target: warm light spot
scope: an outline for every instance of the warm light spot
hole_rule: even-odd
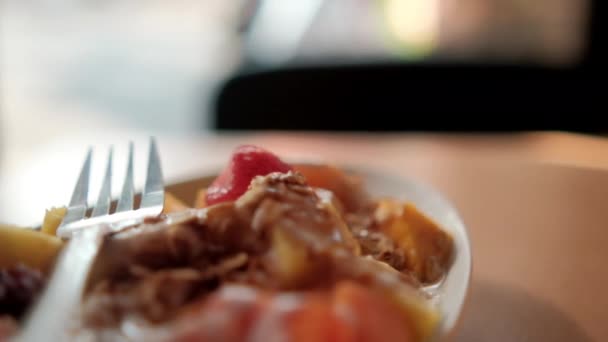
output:
[[[431,50],[435,47],[438,38],[439,24],[439,0],[385,0],[385,14],[389,29],[402,46],[415,50],[409,52],[427,52]]]

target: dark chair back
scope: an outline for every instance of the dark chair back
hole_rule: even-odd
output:
[[[599,93],[602,66],[605,60],[605,39],[599,31],[605,14],[605,1],[597,0],[593,4],[587,47],[580,63],[563,68],[536,66],[483,64],[407,63],[305,67],[255,71],[240,74],[229,80],[222,88],[216,103],[215,128],[222,130],[408,131],[441,131],[447,130],[470,131],[508,131],[528,129],[553,129],[592,132],[608,129],[608,109]]]

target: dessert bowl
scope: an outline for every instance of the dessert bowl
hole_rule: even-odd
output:
[[[341,277],[349,277],[365,283],[369,281],[367,277],[373,275],[372,286],[385,288],[389,287],[393,290],[386,290],[386,295],[398,301],[397,297],[402,297],[412,310],[404,322],[396,314],[392,318],[393,326],[400,330],[417,324],[417,329],[424,329],[424,339],[420,334],[421,330],[417,330],[417,341],[441,340],[451,335],[461,315],[468,291],[471,272],[471,250],[466,228],[454,207],[437,191],[425,184],[398,175],[375,169],[342,165],[337,167],[321,163],[291,163],[296,172],[277,172],[254,178],[249,185],[241,184],[247,190],[235,200],[231,200],[218,206],[209,201],[212,191],[218,180],[226,181],[225,172],[217,173],[166,186],[165,210],[173,206],[168,203],[180,203],[179,210],[168,210],[167,214],[152,218],[147,224],[127,229],[126,233],[107,236],[105,245],[108,249],[103,249],[98,257],[101,267],[93,267],[94,280],[91,284],[102,291],[86,291],[82,317],[96,317],[105,310],[97,308],[98,298],[108,302],[116,301],[121,302],[123,297],[120,292],[110,292],[125,279],[136,287],[122,287],[132,294],[136,292],[141,293],[137,284],[150,284],[149,275],[154,276],[154,266],[145,264],[149,262],[155,263],[156,257],[168,258],[161,263],[166,267],[178,261],[171,256],[190,255],[190,252],[181,253],[175,248],[176,242],[185,240],[174,240],[184,233],[189,232],[187,247],[199,238],[209,239],[208,235],[223,231],[229,227],[237,227],[225,222],[234,221],[240,225],[239,232],[251,237],[255,235],[264,239],[265,234],[271,234],[271,246],[284,249],[272,249],[269,254],[265,252],[259,254],[268,243],[263,243],[261,249],[249,250],[251,259],[257,258],[258,262],[252,265],[269,265],[270,268],[258,274],[265,276],[271,287],[277,280],[288,290],[286,297],[277,292],[274,298],[292,299],[297,297],[299,301],[303,299],[303,294],[289,294],[289,288],[295,289],[287,277],[297,270],[304,272],[296,275],[308,274],[307,278],[301,278],[306,283],[297,288],[304,289],[311,280],[320,284],[326,284],[323,269],[332,272],[327,281],[332,282]],[[356,212],[346,208],[352,203],[340,196],[346,184],[346,190],[363,195],[352,198],[374,198],[379,200],[373,210],[373,215],[368,217],[367,210]],[[383,240],[373,242],[374,246],[381,249],[369,249],[367,244],[376,234],[369,225],[356,220],[360,218],[367,218],[388,230],[378,232],[383,238],[385,233],[392,240],[390,246],[394,243],[400,246],[390,248],[389,259],[384,258],[384,252],[378,255],[376,251],[383,251]],[[365,316],[366,309],[364,297],[356,297],[351,287],[350,298],[355,301],[359,298],[358,307],[353,307],[360,322],[354,324],[362,324],[373,330],[373,325],[382,326],[383,316],[375,317]],[[273,222],[273,230],[261,230],[259,223],[271,217],[276,218],[277,208],[289,209],[283,214],[286,221]],[[317,323],[326,328],[330,326],[318,320],[331,309],[326,305],[337,305],[315,302],[321,305],[321,311],[315,311],[318,316],[310,315],[305,317],[317,319]],[[139,334],[136,336],[151,336],[163,330],[143,323],[141,330],[145,335]],[[186,281],[199,281],[200,272],[205,272],[204,268],[213,269],[213,264],[206,263],[201,271],[196,271],[196,267],[187,273],[194,278]],[[376,298],[377,302],[366,302],[384,314],[388,314],[390,308],[383,311],[379,309],[388,297],[384,299]],[[236,243],[249,241],[246,236],[233,234],[232,241]],[[381,336],[394,336],[380,328],[375,331],[375,340]],[[239,261],[238,271],[232,275],[241,277],[247,274],[240,271],[245,264]],[[426,329],[412,320],[430,319]],[[181,310],[182,306],[189,303],[179,301],[172,305],[174,310]],[[197,322],[195,317],[184,316],[191,327]],[[314,248],[306,251],[302,249],[304,241],[314,242],[308,248]],[[340,224],[343,219],[349,221],[353,226],[344,231],[347,227]],[[217,316],[218,310],[207,310],[207,317]],[[343,269],[326,269],[326,267],[337,267],[334,262],[343,263]],[[283,267],[281,273],[274,273],[272,267]],[[295,248],[295,252],[284,253],[286,247]],[[400,234],[404,232],[410,235],[395,235],[395,229],[401,229]],[[351,244],[356,234],[359,241],[356,246]],[[150,254],[146,248],[141,249],[142,245],[150,247],[154,253]],[[309,335],[305,329],[300,331],[302,337]],[[213,222],[220,223],[218,230],[214,230]],[[285,232],[292,234],[297,231],[300,235],[284,236]],[[374,295],[360,292],[370,300]],[[314,297],[318,300],[326,301],[329,297]],[[212,237],[210,247],[218,246]],[[330,297],[332,301],[343,299],[345,297]],[[320,285],[321,294],[326,292],[324,285]],[[419,290],[417,295],[410,291],[415,287]],[[299,327],[314,327],[300,320],[304,325]],[[194,210],[184,203],[194,203]],[[401,286],[403,281],[415,286]],[[414,245],[409,244],[404,239],[412,239]],[[198,206],[203,193],[203,206]],[[399,253],[395,248],[405,251],[405,255]],[[84,314],[88,308],[93,315]],[[226,248],[231,248],[231,242],[227,242]],[[363,248],[367,249],[364,256],[357,253],[363,253]],[[294,266],[286,271],[285,265]],[[213,221],[215,217],[221,217],[220,221]],[[294,217],[299,217],[299,221],[291,221]],[[132,265],[128,270],[122,265]],[[335,246],[334,241],[343,241]],[[314,266],[303,266],[307,262]],[[242,221],[244,217],[249,217],[247,221]],[[350,240],[344,240],[347,236],[351,236]],[[160,338],[161,341],[173,340]],[[413,221],[406,222],[406,217]],[[326,231],[327,227],[335,230]],[[274,240],[276,233],[279,240]],[[166,251],[162,251],[165,245],[167,246]],[[170,289],[167,295],[174,292]],[[342,305],[347,302],[336,302]],[[403,274],[395,270],[403,270]],[[296,259],[297,263],[290,262]],[[403,338],[394,338],[402,341]],[[359,226],[366,227],[361,230]],[[328,194],[327,189],[332,189]],[[419,249],[416,244],[421,244]],[[382,212],[388,215],[382,216]],[[410,264],[416,261],[422,262]],[[161,273],[165,271],[157,269]],[[227,316],[232,320],[233,316]],[[336,306],[332,310],[340,307]]]
[[[437,339],[442,340],[453,333],[460,319],[468,293],[472,269],[472,258],[471,247],[466,227],[455,206],[438,191],[431,186],[413,179],[381,170],[366,167],[342,165],[337,167],[361,178],[366,190],[372,197],[388,197],[411,202],[422,212],[434,221],[453,237],[454,251],[451,265],[443,280],[423,289],[430,294],[442,317],[437,334]],[[192,203],[197,195],[197,190],[209,186],[218,174],[214,172],[206,176],[172,184],[167,187],[167,191],[188,203]],[[308,166],[322,166],[326,164],[316,162],[298,164]]]

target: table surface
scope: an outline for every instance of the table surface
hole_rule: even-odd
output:
[[[226,161],[228,153],[238,144],[251,143],[266,147],[287,158],[326,161],[334,163],[372,166],[430,183],[444,193],[460,211],[469,229],[473,250],[473,273],[472,286],[460,327],[455,336],[456,341],[608,341],[608,296],[605,292],[608,276],[603,261],[608,259],[608,210],[603,199],[608,197],[608,140],[554,132],[489,136],[449,136],[424,134],[406,135],[401,134],[387,135],[355,134],[345,135],[313,134],[249,133],[176,137],[158,136],[166,181],[170,183],[201,176],[216,170]],[[49,205],[66,203],[88,144],[100,149],[112,143],[116,145],[115,190],[119,187],[123,172],[127,137],[136,143],[136,165],[145,165],[147,135],[116,131],[111,134],[72,136],[37,145],[4,146],[0,167],[0,221],[35,222]],[[96,154],[91,200],[95,198],[106,150]],[[142,185],[144,169],[136,168],[136,183]]]

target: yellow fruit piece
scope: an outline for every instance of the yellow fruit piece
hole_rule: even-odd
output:
[[[276,276],[284,286],[294,286],[302,281],[312,272],[314,267],[308,259],[308,252],[305,246],[289,235],[283,230],[277,227],[272,232],[272,249]]]
[[[205,208],[207,205],[206,201],[206,197],[207,189],[205,188],[201,188],[197,193],[194,205],[194,208]]]
[[[164,196],[164,204],[163,213],[167,213],[178,212],[183,211],[189,208],[184,202],[180,200],[172,194],[168,192],[166,192]]]
[[[41,228],[41,232],[52,235],[56,235],[56,231],[64,217],[67,211],[67,207],[60,207],[58,208],[52,208],[46,211],[43,223]]]
[[[375,218],[381,230],[397,243],[399,247],[403,249],[407,257],[407,269],[413,272],[422,283],[433,283],[440,279],[449,265],[453,249],[453,242],[451,236],[444,231],[440,227],[411,204],[404,204],[391,200],[380,201],[375,213]]]
[[[415,337],[412,341],[429,341],[432,336],[436,333],[442,315],[438,309],[418,287],[400,281],[399,277],[394,274],[399,272],[383,262],[370,258],[364,257],[357,260],[355,264],[356,268],[366,273],[372,271],[378,275],[383,275],[376,278],[376,282],[372,285],[378,292],[387,298],[393,303],[398,306],[405,320],[410,323],[411,329],[414,331]]]
[[[437,309],[429,305],[428,301],[407,291],[397,291],[392,294],[396,304],[406,313],[406,317],[412,322],[413,328],[416,336],[415,341],[429,341],[434,335],[440,322],[441,315]]]
[[[342,216],[342,209],[340,209],[340,203],[339,201],[332,192],[327,190],[318,188],[315,191],[324,209],[325,209],[329,212],[330,216],[334,218],[335,229],[337,230],[342,241],[353,254],[357,256],[361,255],[361,248],[358,240],[354,237],[352,232],[348,227]]]
[[[12,226],[0,225],[0,267],[10,267],[22,263],[32,268],[38,269],[44,272],[50,270],[63,244],[62,240],[53,236],[26,228]]]

